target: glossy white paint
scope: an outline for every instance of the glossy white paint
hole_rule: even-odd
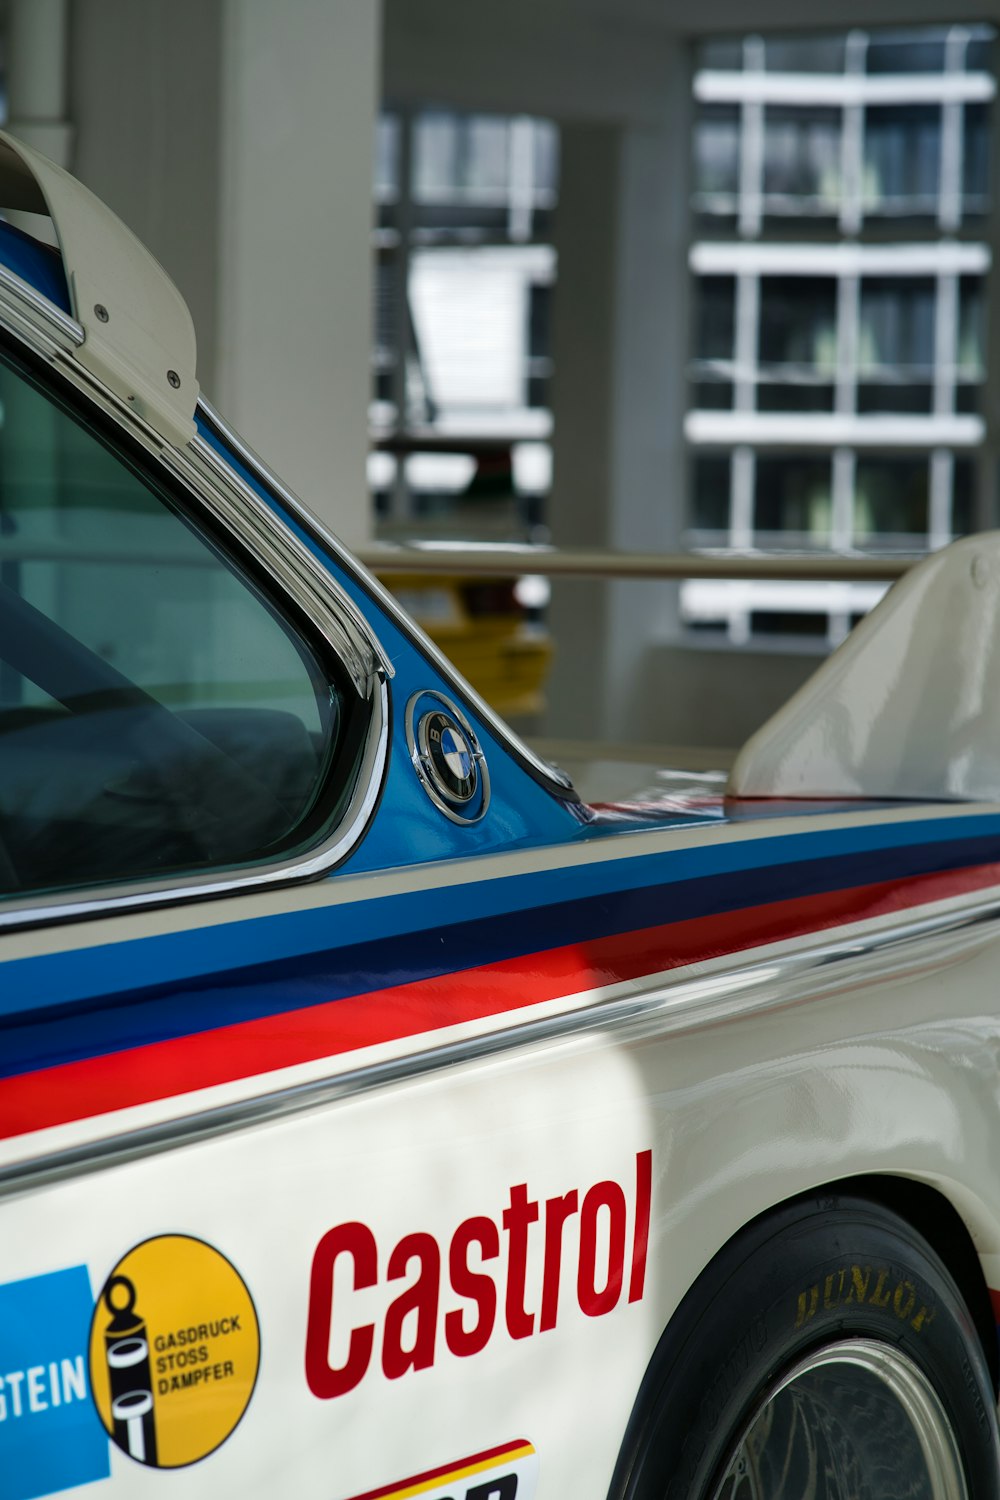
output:
[[[821,797],[998,799],[1000,791],[1000,533],[971,536],[934,555],[895,584],[886,597],[784,707],[747,742],[733,766],[727,790],[737,797]]]
[[[277,1490],[340,1500],[522,1437],[538,1450],[540,1500],[603,1498],[643,1370],[677,1303],[711,1256],[752,1216],[804,1189],[853,1173],[900,1173],[936,1185],[958,1206],[988,1267],[1000,1256],[1000,1164],[993,1146],[1000,1099],[1000,1009],[994,996],[998,939],[984,932],[959,942],[927,942],[891,975],[786,1003],[776,949],[770,1007],[668,1029],[654,1020],[527,1048],[313,1109],[300,1116],[46,1186],[3,1204],[6,1280],[85,1263],[95,1292],[126,1250],[150,1236],[181,1233],[207,1240],[235,1264],[251,1292],[262,1329],[260,1378],[243,1422],[216,1452],[175,1478],[144,1470],[114,1450],[112,1478],[92,1493],[144,1496],[181,1482],[186,1496],[273,1495]],[[524,1306],[536,1319],[528,1337],[511,1338],[502,1313],[511,1257],[501,1217],[519,1183],[534,1204],[607,1181],[621,1184],[633,1233],[636,1155],[652,1150],[652,1217],[644,1296],[601,1316],[585,1316],[577,1301],[578,1217],[566,1220],[556,1326],[540,1333],[545,1218],[528,1226]],[[304,1365],[310,1317],[310,1272],[316,1247],[331,1230],[353,1222],[368,1227],[378,1250],[377,1284],[355,1292],[349,1259],[337,1265],[329,1347],[330,1365],[343,1364],[354,1328],[374,1327],[372,1365],[354,1389],[327,1400],[311,1394]],[[413,1263],[399,1280],[387,1280],[388,1256],[404,1235],[432,1235],[445,1259],[431,1365],[388,1380],[379,1366],[388,1304],[415,1279]],[[472,1309],[448,1287],[447,1249],[459,1224],[471,1217],[489,1218],[498,1228],[500,1255],[484,1266],[500,1289],[496,1327],[482,1352],[459,1358],[446,1347],[444,1318],[456,1308]]]
[[[1000,1276],[1000,1166],[994,1146],[1000,1107],[999,888],[971,882],[970,893],[609,985],[582,961],[579,983],[593,986],[507,1011],[11,1139],[0,1162],[0,1307],[7,1349],[16,1334],[24,1367],[0,1369],[0,1422],[33,1422],[84,1399],[85,1325],[107,1279],[138,1246],[200,1242],[206,1266],[229,1261],[212,1304],[201,1277],[181,1281],[173,1338],[147,1350],[158,1396],[194,1401],[191,1431],[230,1390],[224,1341],[235,1327],[234,1277],[248,1289],[260,1335],[260,1370],[241,1421],[179,1473],[154,1472],[111,1445],[109,1477],[77,1476],[61,1485],[95,1497],[231,1496],[351,1500],[466,1471],[498,1449],[518,1468],[518,1500],[603,1500],[645,1369],[679,1302],[717,1251],[752,1218],[798,1193],[850,1175],[902,1175],[936,1186],[966,1221],[990,1284]],[[993,654],[984,621],[996,608],[999,543],[987,538],[932,562],[900,591],[805,698],[737,765],[733,785],[751,795],[770,777],[781,796],[808,790],[897,795],[922,759],[904,741],[920,729],[925,693],[942,763],[914,794],[1000,796],[990,748]],[[450,888],[547,872],[551,877],[616,860],[751,844],[811,834],[909,822],[917,839],[937,818],[974,819],[997,808],[943,805],[686,827],[324,881],[158,910],[82,915],[78,923],[2,935],[0,961],[101,952],[119,944],[302,912],[432,890],[446,910]],[[163,1288],[136,1271],[131,1303],[94,1308],[94,1370],[132,1368],[144,1338],[111,1333],[112,1313],[141,1317]],[[28,1283],[63,1272],[75,1277],[77,1322],[66,1343]],[[976,621],[967,663],[955,661],[962,630]],[[949,670],[939,688],[915,656]],[[45,1330],[51,1347],[33,1363],[31,1340]],[[122,949],[104,954],[111,984]],[[186,1357],[216,1341],[217,1358]],[[751,886],[753,860],[734,858]]]

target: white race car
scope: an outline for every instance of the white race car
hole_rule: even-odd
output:
[[[60,250],[0,225],[0,1494],[403,1500],[996,1500],[1000,1260],[1000,662],[1000,541],[970,537],[907,576],[787,708],[745,747],[725,788],[695,783],[637,801],[594,808],[514,738],[345,551],[199,398],[190,317],[158,265],[87,191],[30,149],[2,138],[0,185],[6,207],[50,214]]]

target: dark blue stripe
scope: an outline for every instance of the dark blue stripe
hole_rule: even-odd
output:
[[[245,944],[230,954],[237,966],[196,980],[144,986],[123,994],[35,1011],[31,1018],[10,1016],[0,1026],[0,1077],[285,1012],[412,981],[423,980],[549,949],[665,924],[912,876],[1000,861],[1000,835],[913,847],[883,848],[683,879],[671,868],[672,879],[614,889],[566,900],[550,899],[563,891],[560,877],[545,877],[547,901],[442,924],[430,921],[409,932],[379,935],[354,930],[356,941],[342,946],[328,928],[328,945],[319,950],[248,964]],[[512,881],[522,900],[538,891],[536,876]],[[648,861],[640,859],[622,863],[638,876]],[[378,916],[382,903],[365,903],[366,916]],[[440,916],[444,898],[433,892],[433,907]],[[758,852],[753,844],[741,844],[743,853]],[[237,939],[243,928],[238,925],[230,929]]]
[[[490,879],[470,878],[437,888],[211,926],[7,962],[0,967],[0,1017],[50,1005],[63,1005],[97,996],[128,996],[147,988],[152,975],[161,983],[178,984],[255,966],[408,933],[483,921],[494,914],[549,907],[555,895],[567,902],[662,885],[679,885],[711,875],[736,874],[741,883],[741,902],[756,901],[761,876],[770,869],[856,855],[856,877],[845,878],[844,885],[917,873],[928,849],[936,870],[1000,859],[1000,815],[986,814],[807,832],[783,837],[742,838],[723,843]],[[891,862],[885,875],[868,877],[869,858],[884,854]],[[556,946],[560,940],[545,931],[536,947]],[[637,835],[623,834],[624,844]]]

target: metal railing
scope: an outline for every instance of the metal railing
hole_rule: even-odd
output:
[[[591,550],[569,550],[530,545],[514,546],[422,543],[410,546],[391,546],[372,543],[355,551],[360,561],[378,576],[401,573],[437,576],[470,575],[495,577],[537,575],[560,577],[627,579],[675,579],[862,582],[893,581],[915,566],[920,557],[831,555],[633,553]]]

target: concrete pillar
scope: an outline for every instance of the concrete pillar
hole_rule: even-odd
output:
[[[557,233],[558,277],[554,317],[554,476],[551,510],[552,539],[558,546],[663,551],[677,548],[685,521],[686,455],[683,437],[689,333],[688,218],[691,92],[687,48],[678,42],[662,45],[662,108],[658,118],[624,126],[571,126],[563,130]],[[559,652],[543,732],[560,737],[586,736],[612,740],[663,739],[671,734],[670,705],[651,699],[643,675],[648,655],[676,632],[676,585],[652,583],[592,584],[565,582],[553,596],[552,625]]]
[[[986,303],[987,311],[984,345],[986,380],[982,388],[979,410],[986,423],[985,441],[978,454],[976,486],[973,502],[973,530],[990,530],[1000,525],[1000,296],[997,291],[1000,280],[1000,209],[997,201],[998,181],[995,168],[992,180],[993,203],[984,228],[992,259]],[[1000,143],[996,124],[994,124],[993,150],[996,157]]]
[[[222,151],[222,250],[218,359],[218,403],[249,441],[348,544],[363,542],[370,530],[366,477],[367,415],[370,383],[372,162],[378,93],[379,6],[371,0],[297,0],[293,21],[273,0],[224,0]]]
[[[555,236],[558,266],[553,313],[553,358],[554,467],[548,518],[554,544],[562,548],[610,546],[612,533],[613,393],[615,354],[615,283],[621,131],[611,124],[564,125],[560,139],[560,184]],[[555,584],[549,622],[558,653],[549,687],[544,732],[569,739],[599,736],[594,716],[601,711],[606,672],[608,588],[604,583],[566,581]]]
[[[617,323],[613,466],[614,548],[633,551],[678,551],[688,519],[688,459],[683,422],[689,402],[688,366],[691,347],[690,200],[692,121],[690,54],[686,44],[674,41],[664,55],[664,113],[654,126],[633,127],[624,137],[619,215],[620,235],[616,287]],[[678,633],[678,584],[662,583],[610,585],[608,683],[605,711],[608,737],[674,742],[681,738],[674,704],[650,692],[649,659],[676,644]]]
[[[296,0],[294,19],[264,0],[71,0],[70,113],[77,136],[73,169],[150,246],[189,302],[198,334],[199,380],[207,395],[312,507],[348,541],[361,542],[369,532],[369,507],[365,471],[369,387],[372,169],[380,11],[378,0]],[[57,0],[13,0],[27,32]]]
[[[118,214],[158,258],[189,303],[198,336],[198,376],[203,389],[212,397],[216,388],[215,337],[218,268],[220,0],[73,0],[70,35],[70,112],[76,141],[71,169]]]
[[[70,166],[72,139],[67,113],[68,42],[68,0],[8,0],[6,24],[8,91],[8,129],[20,139],[63,166]]]

